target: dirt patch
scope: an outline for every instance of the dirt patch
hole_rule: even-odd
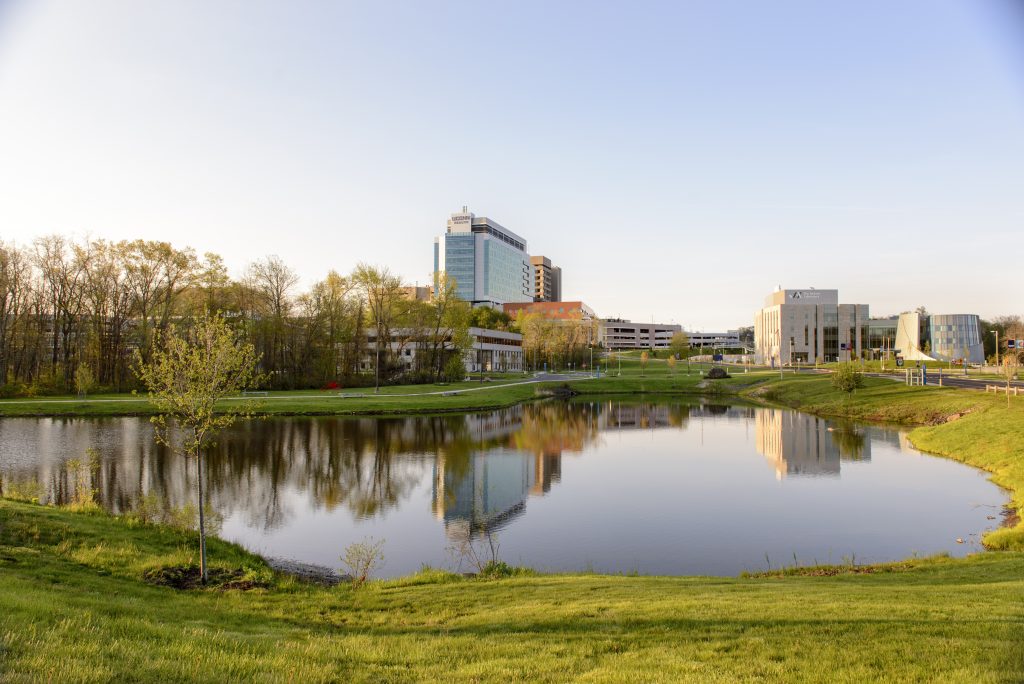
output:
[[[165,586],[181,590],[212,588],[223,590],[239,590],[244,591],[269,586],[266,582],[248,578],[249,573],[242,569],[210,568],[208,572],[208,582],[203,585],[199,566],[189,566],[165,566],[148,570],[143,574],[143,578],[147,583],[159,586]]]

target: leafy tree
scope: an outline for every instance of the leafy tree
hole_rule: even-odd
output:
[[[507,330],[512,320],[510,316],[502,311],[493,308],[488,306],[480,306],[472,308],[469,317],[469,326],[487,329]],[[452,289],[454,289],[454,282],[452,282]]]
[[[375,329],[374,365],[375,369],[375,391],[379,391],[381,380],[381,362],[387,367],[390,351],[391,331],[400,313],[400,306],[404,301],[401,285],[401,279],[385,267],[376,267],[360,263],[352,274],[352,278],[361,295],[367,304]]]
[[[668,367],[671,374],[675,375],[674,374],[676,368],[677,362],[675,355],[670,355],[667,360]]]
[[[451,355],[445,365],[445,380],[449,382],[459,382],[465,379],[466,373],[465,365],[460,353],[456,353]]]
[[[204,584],[207,580],[203,454],[220,431],[230,426],[252,406],[238,405],[217,409],[216,402],[264,380],[256,371],[258,359],[252,345],[239,343],[234,333],[221,315],[204,315],[191,330],[180,334],[170,327],[162,346],[154,346],[148,361],[144,361],[140,352],[136,356],[137,372],[149,391],[149,399],[160,412],[151,419],[155,427],[155,440],[175,453],[197,460],[197,472],[201,571]]]
[[[644,376],[646,368],[648,364],[650,356],[648,351],[645,350],[641,352],[640,357],[641,375]]]
[[[95,377],[89,365],[85,363],[79,363],[75,373],[75,387],[77,392],[80,397],[85,397],[93,388],[95,384]]]
[[[690,348],[690,343],[688,335],[684,332],[681,331],[674,334],[671,339],[669,346],[670,353],[677,358],[683,358],[687,355]]]
[[[429,370],[434,380],[440,379],[446,370],[444,366],[446,354],[453,355],[461,360],[462,354],[472,343],[467,329],[472,326],[472,316],[477,309],[473,309],[464,301],[458,297],[455,280],[443,273],[438,276],[433,297],[426,312],[426,319],[422,328],[426,335],[423,344],[425,353],[423,363],[428,364]]]
[[[857,363],[847,362],[839,365],[833,373],[831,381],[833,387],[848,393],[850,393],[863,386],[864,381],[863,375]]]

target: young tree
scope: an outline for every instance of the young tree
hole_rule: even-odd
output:
[[[839,365],[832,375],[832,386],[849,394],[855,390],[863,386],[863,374],[856,363],[848,362]]]
[[[670,372],[670,374],[674,375],[677,362],[675,355],[670,355],[667,360],[668,367]]]
[[[1018,367],[1018,359],[1016,353],[1007,353],[1003,360],[1002,370],[1006,383],[1006,390],[1007,404],[1009,407],[1009,391],[1011,383],[1016,379]]]
[[[88,364],[83,362],[78,365],[75,374],[74,381],[78,396],[84,398],[91,391],[95,384],[95,377],[91,369]]]
[[[641,372],[642,378],[645,374],[645,372],[650,356],[648,351],[645,350],[640,353],[640,360]]]
[[[207,581],[203,480],[203,453],[220,431],[228,427],[250,407],[244,405],[217,409],[216,402],[262,381],[256,369],[258,359],[251,344],[241,344],[222,316],[206,314],[198,320],[193,329],[181,334],[170,328],[162,346],[154,346],[147,363],[137,351],[136,363],[139,376],[149,391],[149,398],[160,413],[151,420],[156,428],[155,440],[175,453],[197,460],[200,549],[202,582]]]
[[[669,347],[670,353],[677,358],[682,358],[686,356],[690,346],[689,338],[686,333],[681,331],[674,334],[671,339]]]

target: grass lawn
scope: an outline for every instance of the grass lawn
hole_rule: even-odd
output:
[[[563,681],[612,682],[635,681],[1019,681],[1024,675],[1021,629],[1024,625],[1024,554],[987,552],[962,560],[935,559],[902,563],[827,576],[782,573],[744,578],[682,578],[573,575],[521,576],[483,581],[431,570],[403,580],[374,582],[357,591],[345,586],[327,590],[276,577],[259,590],[180,590],[150,585],[141,580],[146,569],[185,562],[195,549],[195,535],[90,513],[0,500],[0,679],[7,681],[449,681],[458,682]],[[218,566],[248,568],[252,577],[269,578],[261,560],[232,545],[214,541],[210,551]]]
[[[256,405],[255,413],[283,415],[357,415],[429,413],[502,408],[537,397],[539,387],[565,384],[561,382],[537,383],[532,374],[495,374],[488,383],[478,379],[446,384],[404,385],[382,387],[378,395],[370,388],[326,390],[274,391],[266,395],[246,398]],[[87,416],[150,415],[155,411],[143,394],[90,395],[84,400],[74,396],[61,396],[0,400],[0,416]],[[584,379],[582,374],[570,383],[578,391],[592,387],[594,392],[651,391],[697,391],[701,369],[709,366],[694,364],[688,377],[684,361],[671,372],[664,359],[654,359],[644,371],[637,360],[623,361],[621,375]]]

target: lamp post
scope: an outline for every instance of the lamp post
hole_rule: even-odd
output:
[[[375,394],[379,394],[380,378],[379,368],[380,356],[379,334],[375,339]]]
[[[996,355],[995,360],[995,364],[998,369],[999,365],[999,330],[991,330],[988,332],[994,333],[995,337],[995,349]]]

